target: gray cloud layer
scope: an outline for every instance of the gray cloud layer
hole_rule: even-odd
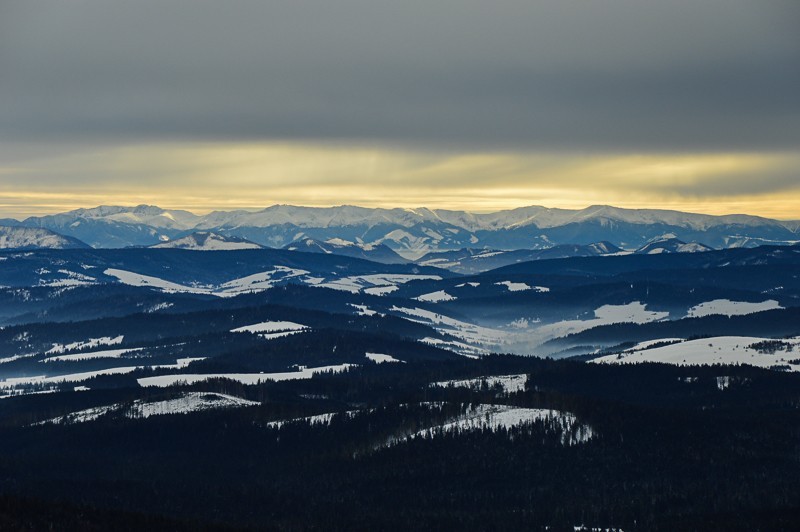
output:
[[[275,139],[396,142],[423,145],[543,150],[680,151],[794,150],[800,141],[800,4],[791,0],[597,0],[495,1],[456,0],[385,2],[379,0],[218,2],[205,0],[110,2],[97,0],[37,2],[11,0],[0,5],[0,140],[100,140],[145,141],[164,139],[254,140]]]

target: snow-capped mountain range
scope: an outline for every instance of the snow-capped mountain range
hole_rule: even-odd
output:
[[[664,210],[635,210],[604,206],[593,206],[580,210],[557,209],[535,206],[484,214],[445,210],[417,209],[388,209],[345,206],[322,208],[275,205],[259,211],[215,211],[203,216],[180,210],[166,210],[153,206],[141,205],[136,207],[103,206],[42,217],[33,217],[16,223],[21,226],[43,228],[84,241],[94,247],[150,246],[201,231],[245,239],[264,246],[279,248],[308,239],[323,242],[369,247],[383,244],[409,259],[416,259],[428,252],[469,248],[509,250],[516,249],[546,249],[562,244],[589,244],[604,241],[626,250],[636,250],[653,239],[669,233],[683,242],[700,242],[713,248],[748,247],[763,244],[789,244],[800,241],[800,221],[782,221],[746,215],[715,216]]]

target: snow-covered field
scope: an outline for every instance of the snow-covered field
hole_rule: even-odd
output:
[[[182,414],[219,409],[224,409],[258,405],[260,403],[225,394],[205,392],[186,392],[177,397],[166,400],[149,402],[141,400],[137,400],[129,404],[115,404],[82,410],[41,422],[36,424],[54,423],[52,424],[75,423],[92,421],[106,414],[119,412],[126,417],[136,419],[146,418],[158,415],[169,415]]]
[[[153,386],[158,387],[166,387],[181,383],[190,384],[216,378],[224,378],[237,381],[246,384],[257,384],[261,382],[309,379],[318,373],[332,372],[336,373],[345,371],[355,365],[349,364],[335,365],[311,368],[301,367],[298,371],[274,373],[228,373],[206,374],[177,374],[157,376],[138,379],[139,385],[143,387]]]
[[[451,301],[457,299],[457,298],[449,294],[443,290],[438,291],[429,293],[413,298],[418,301],[425,302],[431,302],[433,303],[447,301]]]
[[[622,305],[604,305],[594,310],[595,318],[587,320],[567,320],[540,326],[531,330],[532,335],[540,343],[551,339],[576,333],[599,326],[617,323],[644,323],[666,319],[670,314],[667,312],[649,311],[642,302],[637,301]]]
[[[144,275],[124,270],[109,268],[104,271],[105,275],[116,277],[120,282],[131,286],[155,288],[167,293],[180,293],[211,294],[211,289],[206,287],[202,288],[198,287],[192,287],[175,283],[151,276]]]
[[[486,348],[495,348],[503,345],[508,338],[508,332],[472,324],[438,313],[419,308],[410,308],[393,306],[391,310],[408,319],[433,326],[437,331],[448,334],[461,340],[469,346],[471,351],[485,352]]]
[[[557,410],[525,408],[505,405],[469,404],[463,413],[452,417],[443,423],[403,435],[391,437],[377,446],[376,449],[399,444],[417,438],[434,438],[446,433],[480,430],[496,431],[502,429],[509,429],[520,427],[540,421],[550,423],[552,428],[559,433],[562,445],[574,445],[587,442],[595,435],[591,427],[579,421],[573,414]],[[310,425],[328,426],[338,417],[349,419],[360,413],[369,413],[373,410],[351,410],[351,411],[327,413],[285,420],[280,420],[267,423],[266,426],[272,428],[280,428],[289,423],[306,423]],[[444,403],[423,403],[433,408],[439,407]]]
[[[642,323],[667,319],[669,312],[651,311],[638,300],[624,305],[604,305],[594,310],[594,318],[569,320],[552,323],[542,324],[536,319],[521,318],[499,327],[488,327],[467,322],[436,312],[420,308],[403,307],[395,305],[390,308],[391,312],[407,319],[432,326],[439,332],[457,338],[456,342],[433,338],[423,339],[428,343],[451,349],[462,354],[479,355],[492,351],[528,353],[537,353],[537,348],[546,341],[599,326],[625,322]]]
[[[517,375],[488,376],[470,379],[442,381],[431,383],[430,386],[443,388],[452,387],[481,388],[484,384],[490,388],[500,385],[505,393],[512,393],[524,391],[527,380],[527,374],[519,374]]]
[[[17,388],[33,385],[42,385],[50,389],[56,389],[61,383],[76,382],[81,382],[97,376],[108,375],[116,375],[130,373],[139,369],[150,367],[154,369],[181,369],[186,367],[192,362],[205,359],[203,357],[179,358],[175,364],[167,364],[148,366],[127,366],[108,368],[99,370],[50,376],[44,375],[0,379],[0,397],[4,397],[32,393],[26,390]]]
[[[52,348],[45,353],[48,354],[64,353],[66,351],[88,349],[92,349],[101,346],[119,345],[125,337],[121,335],[116,337],[111,337],[93,338],[88,340],[75,342],[68,344],[53,344]]]
[[[504,286],[508,289],[509,292],[515,292],[520,291],[533,290],[537,292],[549,292],[550,289],[547,287],[535,286],[531,286],[523,282],[502,281],[494,283],[495,285]]]
[[[88,352],[66,355],[60,355],[49,357],[44,359],[43,362],[68,361],[82,361],[94,359],[109,358],[121,358],[124,354],[142,351],[144,348],[126,348],[122,349],[106,350]]]
[[[306,423],[310,425],[322,425],[326,426],[330,425],[334,418],[341,416],[348,418],[348,419],[361,412],[366,412],[369,410],[350,410],[350,411],[326,413],[317,415],[269,422],[265,426],[269,428],[280,428],[284,425],[291,423]]]
[[[222,297],[230,297],[244,293],[250,293],[264,291],[272,288],[279,282],[287,279],[300,278],[309,274],[307,270],[296,269],[280,266],[275,266],[274,269],[231,280],[221,285],[213,294]]]
[[[355,304],[352,303],[349,305],[357,310],[358,315],[362,316],[366,316],[383,315],[374,310],[371,309],[365,305]]]
[[[470,358],[478,358],[480,355],[489,354],[489,350],[462,342],[453,340],[446,340],[429,337],[425,337],[420,340],[420,342],[445,349],[451,350],[463,356]]]
[[[204,294],[222,297],[232,297],[239,294],[257,292],[267,290],[275,286],[278,282],[286,279],[308,275],[308,271],[278,266],[273,269],[232,280],[217,286],[189,286],[169,281],[159,278],[128,271],[110,268],[105,270],[104,274],[115,277],[122,283],[134,286],[155,288],[167,293],[181,293]]]
[[[379,286],[367,288],[364,289],[363,292],[370,295],[375,295],[379,296],[386,295],[399,290],[399,287],[395,285],[389,285],[385,286]]]
[[[421,280],[441,280],[441,276],[433,275],[401,274],[370,274],[364,275],[350,276],[311,284],[315,286],[356,293],[363,291],[372,295],[384,295],[398,289],[397,285],[404,284],[412,281]]]
[[[378,364],[383,363],[400,363],[405,362],[392,357],[391,355],[375,353],[368,353],[364,354],[368,359]]]
[[[358,293],[362,292],[374,295],[385,295],[398,289],[398,285],[418,280],[441,280],[441,276],[433,275],[399,274],[373,274],[327,278],[310,276],[310,271],[275,265],[274,269],[231,280],[217,286],[209,285],[186,285],[129,271],[111,268],[105,270],[104,274],[116,278],[119,282],[133,286],[154,288],[167,293],[185,293],[213,295],[219,297],[231,297],[244,293],[253,293],[267,290],[288,279],[295,279],[308,285]]]
[[[239,327],[231,330],[231,332],[238,333],[238,332],[261,333],[277,333],[291,331],[299,331],[308,328],[304,325],[287,321],[266,321],[255,324]]]
[[[780,341],[792,346],[792,351],[778,350],[773,354],[763,353],[749,347],[753,344],[772,340],[766,338],[734,336],[724,336],[686,341],[665,346],[626,352],[602,357],[591,360],[595,363],[622,364],[629,363],[657,362],[680,365],[743,364],[767,368],[775,366],[788,366],[791,371],[800,371],[800,364],[794,364],[789,361],[800,359],[800,338],[796,338]]]
[[[579,422],[573,414],[556,410],[524,408],[502,405],[491,405],[481,404],[470,406],[464,414],[441,425],[421,430],[400,440],[419,438],[431,438],[443,434],[459,431],[509,429],[542,420],[549,421],[557,425],[561,433],[561,442],[566,445],[572,445],[587,442],[593,437],[593,431],[590,427]]]
[[[718,299],[712,301],[704,302],[689,309],[687,313],[687,317],[693,318],[711,315],[724,315],[728,316],[743,315],[769,310],[780,309],[784,308],[776,300],[768,300],[761,302],[745,302],[733,301],[726,299]]]

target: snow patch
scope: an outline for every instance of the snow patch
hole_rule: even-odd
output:
[[[431,387],[437,387],[446,388],[450,387],[481,388],[485,385],[489,388],[493,388],[499,385],[503,389],[504,393],[515,393],[520,391],[524,391],[527,380],[527,374],[518,374],[516,375],[492,376],[488,376],[462,380],[452,380],[435,382],[430,384]]]
[[[545,421],[556,425],[561,433],[561,442],[565,445],[573,445],[587,442],[594,436],[592,428],[579,422],[573,414],[556,410],[544,409],[523,408],[503,405],[490,405],[481,404],[469,406],[466,411],[455,419],[444,424],[419,431],[399,441],[417,438],[431,438],[448,433],[481,430],[496,431],[502,429],[507,430],[540,421]]]
[[[117,404],[86,409],[48,420],[37,423],[37,425],[46,424],[59,424],[89,422],[111,413],[122,413],[125,417],[135,419],[149,418],[150,416],[184,414],[219,409],[237,408],[257,405],[261,403],[225,394],[206,392],[186,392],[175,398],[166,400],[148,402],[141,400],[137,400],[130,404]]]
[[[733,301],[726,299],[718,299],[699,304],[689,309],[687,313],[687,317],[692,318],[713,315],[724,315],[729,316],[750,314],[769,310],[782,309],[783,307],[776,300],[768,300],[761,302],[743,302]]]
[[[124,338],[123,334],[115,337],[109,337],[93,338],[88,340],[75,342],[68,344],[53,344],[52,348],[48,350],[45,354],[50,354],[61,353],[68,351],[95,348],[101,346],[119,345],[123,340]]]
[[[166,387],[181,383],[190,384],[216,378],[224,378],[240,382],[244,384],[256,384],[268,381],[276,381],[309,379],[318,374],[328,372],[339,373],[357,365],[351,364],[341,364],[312,368],[301,368],[297,371],[274,373],[228,373],[206,374],[183,374],[165,375],[138,379],[139,385],[143,387]]]
[[[80,353],[76,354],[54,356],[43,359],[45,363],[60,361],[82,361],[95,359],[112,358],[120,358],[125,354],[141,351],[145,348],[126,348],[124,349],[106,350]]]
[[[785,339],[780,341],[792,347],[792,351],[778,350],[772,353],[762,352],[750,347],[756,343],[773,341],[767,338],[732,336],[721,336],[680,342],[664,346],[600,357],[590,361],[594,363],[621,364],[651,362],[672,364],[683,366],[721,364],[744,364],[766,368],[780,367],[792,371],[800,371],[800,365],[790,362],[799,358],[797,354],[800,350],[800,338]]]
[[[432,302],[434,303],[439,302],[456,300],[457,298],[447,293],[443,290],[429,293],[413,298],[415,300],[423,302]]]
[[[366,353],[365,356],[370,360],[378,364],[383,363],[404,363],[404,361],[395,358],[390,355],[374,353]]]
[[[270,333],[292,331],[300,331],[308,328],[307,326],[293,322],[285,321],[267,321],[236,328],[231,330],[230,332],[239,333],[247,332],[252,333]]]

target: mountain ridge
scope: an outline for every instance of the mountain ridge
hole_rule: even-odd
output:
[[[38,217],[31,217],[19,222],[19,226],[45,228],[83,241],[94,247],[148,246],[183,237],[198,231],[214,232],[226,237],[239,237],[267,247],[281,248],[299,240],[308,238],[322,242],[339,239],[361,245],[385,245],[412,261],[431,251],[461,249],[465,247],[509,250],[518,249],[544,249],[563,244],[590,244],[604,240],[625,250],[635,250],[660,235],[671,234],[685,242],[699,241],[713,248],[750,247],[762,244],[790,244],[800,241],[800,220],[784,221],[743,214],[711,215],[660,209],[626,209],[605,205],[595,205],[575,210],[530,206],[490,213],[474,213],[441,209],[417,208],[371,208],[348,205],[329,207],[310,207],[287,205],[274,205],[258,211],[214,211],[205,215],[147,205],[133,207],[103,206]]]
[[[42,228],[35,228],[15,226],[6,226],[0,225],[0,249],[7,250],[61,249],[89,249],[89,245],[73,237],[67,236]]]

